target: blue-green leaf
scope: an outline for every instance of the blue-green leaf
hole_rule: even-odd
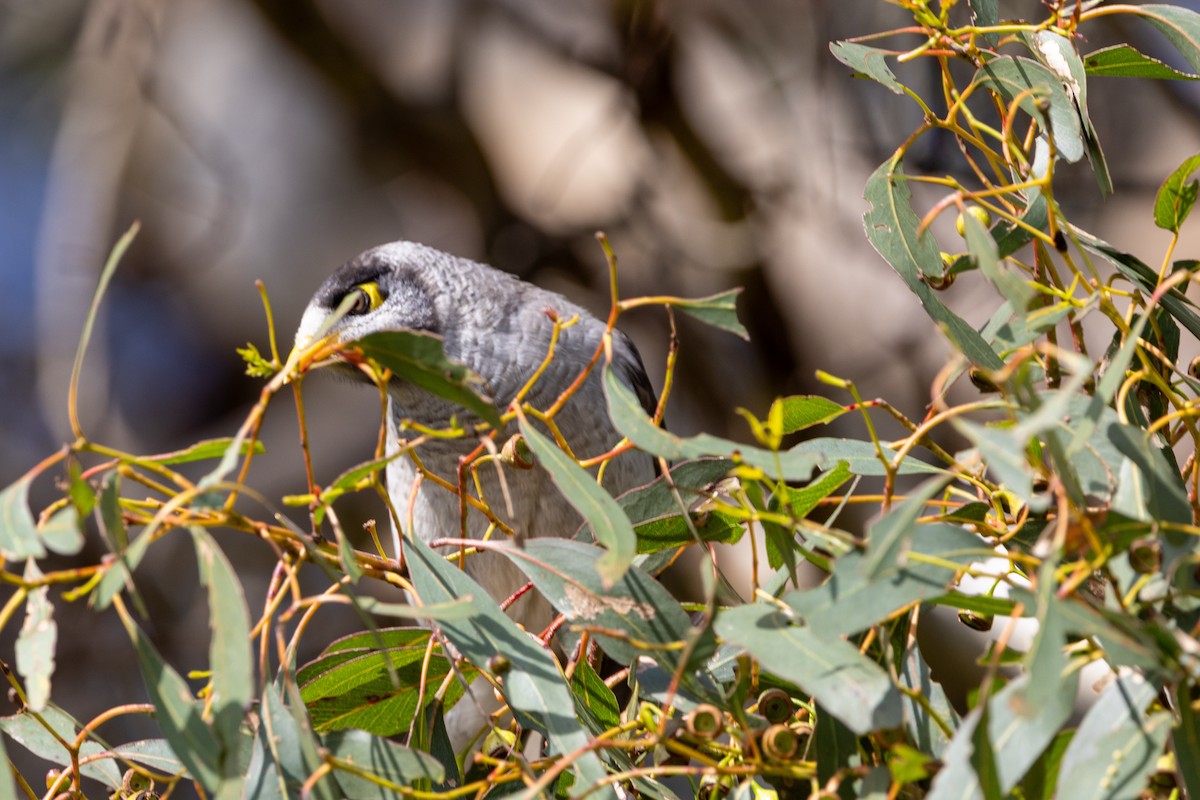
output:
[[[896,79],[885,59],[893,54],[887,51],[851,42],[839,41],[831,44],[830,49],[834,57],[861,75],[877,82],[896,94],[904,94],[904,88]]]
[[[919,220],[911,206],[911,194],[899,158],[893,158],[880,166],[867,181],[864,196],[871,206],[864,218],[865,232],[872,245],[900,276],[921,302],[927,314],[939,325],[954,344],[971,362],[980,367],[994,370],[1002,368],[1003,362],[973,327],[947,307],[938,297],[922,276],[940,277],[944,272],[940,251],[929,232],[918,235]]]
[[[764,670],[796,684],[856,734],[863,735],[871,731],[901,725],[903,716],[900,694],[883,669],[838,636],[820,636],[808,628],[800,625],[776,607],[764,605],[744,605],[721,612],[716,619],[716,632],[725,640],[744,647],[760,664]]]
[[[1155,224],[1159,227],[1177,234],[1194,206],[1200,189],[1200,182],[1188,180],[1196,170],[1200,168],[1200,154],[1187,158],[1164,182],[1157,192],[1154,208]]]
[[[593,476],[553,442],[523,419],[520,428],[529,446],[562,494],[589,524],[598,542],[606,548],[606,553],[594,564],[606,586],[611,586],[623,576],[637,553],[637,538],[632,525],[615,499],[597,482]]]

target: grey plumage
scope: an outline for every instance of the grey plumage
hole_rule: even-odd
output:
[[[478,372],[499,408],[504,409],[543,361],[550,346],[554,315],[564,321],[577,316],[579,322],[561,331],[553,360],[526,398],[537,408],[546,409],[578,377],[602,340],[605,324],[562,296],[521,281],[490,267],[411,242],[397,242],[370,249],[339,268],[317,291],[303,315],[296,337],[297,348],[310,342],[349,293],[362,292],[355,307],[329,331],[347,342],[377,331],[408,327],[442,335],[446,355]],[[484,498],[498,517],[513,529],[517,539],[575,535],[581,520],[541,469],[503,468],[505,493],[494,463],[477,467]],[[412,458],[403,455],[387,467],[388,491],[405,529],[427,541],[460,535],[460,505],[456,495],[426,479],[412,492],[419,472]],[[587,458],[607,452],[621,439],[609,419],[598,367],[554,419],[576,457]],[[389,387],[388,452],[393,454],[412,433],[399,430],[404,418],[435,428],[445,427],[452,416],[467,418],[462,408],[395,379]],[[504,556],[486,554],[469,558],[466,570],[499,602],[526,583],[526,579]],[[456,485],[460,458],[475,448],[478,441],[468,438],[425,442],[415,451],[426,469]],[[615,373],[633,389],[650,412],[656,400],[638,353],[630,340],[618,331],[612,340]],[[643,453],[631,451],[615,459],[605,470],[604,485],[614,496],[654,478],[653,461]],[[530,630],[539,631],[553,618],[550,607],[541,597],[529,593],[508,612]],[[479,539],[489,528],[485,516],[472,508],[467,517],[467,536]],[[373,297],[363,285],[378,287]],[[498,440],[501,445],[512,431],[505,431]]]

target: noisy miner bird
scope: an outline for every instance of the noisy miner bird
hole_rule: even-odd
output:
[[[347,343],[374,333],[404,328],[430,332],[443,337],[445,356],[468,367],[484,379],[484,388],[502,411],[532,378],[550,351],[554,319],[579,321],[561,329],[552,360],[523,399],[545,411],[582,374],[600,345],[607,325],[571,301],[488,266],[413,242],[399,241],[372,248],[341,266],[321,285],[306,308],[296,334],[294,355],[328,336]],[[458,486],[460,460],[481,443],[471,435],[458,439],[431,438],[387,466],[387,488],[402,525],[424,541],[462,537],[459,496],[436,481],[420,478],[417,462],[451,486]],[[582,521],[542,468],[522,469],[494,461],[477,469],[482,498],[517,539],[574,536]],[[622,439],[611,422],[597,367],[553,418],[576,458],[585,459],[606,453]],[[464,427],[475,421],[463,408],[395,377],[388,387],[387,454],[395,454],[419,433],[401,424],[407,420],[428,428],[446,428],[455,416]],[[499,603],[508,598],[529,580],[502,554],[481,553],[466,558],[466,571]],[[616,374],[638,395],[649,414],[657,403],[637,349],[624,333],[613,331],[612,364]],[[629,450],[608,463],[602,485],[615,496],[654,478],[654,461],[644,453]],[[554,618],[550,605],[539,595],[530,591],[509,608],[510,616],[531,631],[539,632]],[[472,507],[466,518],[466,536],[483,538],[490,525],[484,514]],[[347,314],[327,328],[330,318],[352,296]],[[516,429],[503,431],[495,441],[502,445]]]

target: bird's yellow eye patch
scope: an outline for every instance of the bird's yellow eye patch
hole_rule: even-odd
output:
[[[372,281],[357,285],[353,291],[355,299],[348,312],[352,315],[361,315],[379,308],[383,301],[383,296],[376,282]]]

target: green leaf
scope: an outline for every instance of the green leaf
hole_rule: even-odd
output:
[[[1088,75],[1100,77],[1123,77],[1166,80],[1200,80],[1200,75],[1180,71],[1154,58],[1144,54],[1128,44],[1122,43],[1095,51],[1084,57],[1083,62]]]
[[[35,521],[29,508],[28,497],[30,482],[29,478],[22,478],[0,492],[0,556],[13,561],[20,561],[30,557],[41,559],[47,554],[36,532]]]
[[[101,530],[108,542],[111,549],[118,554],[124,551],[129,545],[128,533],[125,525],[120,506],[120,473],[114,471],[107,474],[102,483],[98,501],[100,516]]]
[[[993,27],[999,24],[999,17],[998,12],[999,0],[968,0],[968,7],[970,8],[972,24],[979,27]],[[987,33],[982,36],[983,40],[991,47],[996,46],[996,33]]]
[[[808,628],[794,624],[791,618],[776,607],[758,604],[729,608],[716,617],[716,632],[725,640],[742,646],[759,662],[763,670],[795,684],[860,737],[873,730],[896,727],[902,723],[903,713],[900,695],[883,670],[854,647],[838,637],[818,635]]]
[[[73,742],[77,737],[81,727],[77,721],[60,709],[52,705],[39,713],[40,720],[29,713],[22,712],[6,717],[0,717],[0,730],[31,753],[62,768],[69,768],[72,760],[62,741]],[[95,741],[86,740],[78,752],[82,765],[80,769],[84,776],[100,781],[111,789],[118,789],[121,785],[121,771],[112,759],[96,758],[106,750]]]
[[[782,405],[783,433],[788,434],[820,424],[828,423],[848,411],[846,407],[824,397],[816,395],[797,395],[779,399],[774,402]]]
[[[919,220],[911,206],[911,196],[899,157],[894,157],[876,170],[867,182],[864,197],[871,206],[864,218],[866,233],[872,245],[900,276],[921,302],[926,312],[942,329],[958,350],[979,367],[995,370],[1003,367],[1003,362],[972,326],[945,306],[922,276],[939,277],[944,271],[940,251],[930,234],[917,235]]]
[[[110,752],[118,758],[139,763],[152,769],[162,774],[174,774],[182,771],[184,766],[165,739],[145,739],[126,743],[112,747]]]
[[[423,672],[423,667],[432,631],[424,628],[392,628],[356,634],[335,641],[316,659],[299,670],[296,679],[316,731],[324,732],[346,728],[356,728],[381,736],[398,735],[408,730],[418,710],[421,695],[432,696],[450,670],[450,663],[436,647]],[[462,695],[461,683],[453,682],[444,700],[451,704]],[[462,671],[468,679],[476,673],[470,665],[463,665]]]
[[[1192,697],[1194,684],[1182,680],[1175,692],[1175,707],[1179,712],[1179,723],[1172,733],[1173,748],[1175,752],[1177,768],[1183,780],[1184,787],[1189,797],[1200,797],[1200,719]]]
[[[620,706],[613,692],[604,682],[586,658],[579,658],[570,680],[570,686],[577,705],[583,713],[591,714],[593,723],[592,728],[602,731],[613,729],[620,725]]]
[[[714,327],[734,334],[745,340],[749,340],[749,335],[738,319],[736,308],[736,300],[743,289],[737,288],[707,297],[694,299],[672,299],[670,305]]]
[[[800,488],[795,488],[785,485],[781,487],[783,494],[772,497],[768,510],[777,511],[784,505],[795,519],[804,519],[825,499],[831,495],[853,476],[846,462],[838,462],[833,468],[822,473],[819,478]]]
[[[907,690],[903,698],[905,725],[913,742],[922,752],[941,759],[951,739],[942,725],[952,728],[957,716],[941,684],[934,680],[931,669],[923,657],[919,647],[909,647],[903,655],[898,676],[900,685]]]
[[[1033,487],[1034,469],[1029,460],[1026,442],[1019,441],[1010,429],[981,425],[957,417],[952,422],[955,428],[961,433],[977,448],[994,480],[1025,502],[1030,503],[1034,501]]]
[[[949,476],[938,476],[927,481],[882,517],[874,521],[868,528],[868,549],[862,565],[865,575],[869,578],[876,578],[886,570],[899,566],[916,530],[916,520],[926,512],[925,504],[944,490],[949,482]]]
[[[690,517],[677,513],[642,522],[634,527],[637,538],[638,554],[653,553],[695,543],[698,535],[700,542],[717,542],[731,544],[739,542],[745,530],[743,521],[731,515],[720,511],[713,511]]]
[[[972,213],[961,213],[966,244],[969,251],[981,271],[1009,302],[1014,309],[1023,314],[1036,293],[1026,279],[1017,270],[1001,261],[996,241],[981,221]]]
[[[336,779],[342,790],[343,797],[364,800],[375,798],[390,800],[399,792],[420,779],[440,784],[446,771],[433,756],[361,731],[345,729],[322,736],[322,743],[334,760]],[[363,771],[388,784],[380,784],[349,771],[348,767]]]
[[[1049,131],[1059,154],[1072,163],[1081,159],[1085,152],[1084,136],[1079,112],[1074,101],[1065,90],[1059,75],[1033,60],[1009,56],[1000,56],[985,63],[974,78],[973,85],[992,89],[1009,103],[1020,96],[1019,107],[1038,121],[1043,130]],[[1038,97],[1049,100],[1048,120],[1037,107]]]
[[[817,460],[817,466],[823,470],[833,469],[843,462],[852,474],[862,476],[884,476],[886,471],[879,454],[890,464],[894,464],[897,453],[884,445],[878,449],[868,441],[819,437],[800,443],[787,452],[798,461],[803,456],[814,456]],[[898,475],[925,474],[943,474],[944,470],[915,458],[916,452],[928,455],[926,451],[914,448],[894,471]]]
[[[84,537],[81,527],[79,513],[74,505],[69,505],[56,512],[37,529],[39,537],[50,551],[62,555],[76,555],[82,550],[84,543]]]
[[[17,784],[14,776],[11,762],[8,756],[3,743],[3,737],[0,737],[0,800],[17,800],[16,789]],[[4,723],[0,720],[0,726]]]
[[[1081,232],[1077,232],[1081,243],[1087,249],[1104,257],[1113,263],[1119,271],[1137,287],[1147,294],[1153,294],[1157,286],[1158,276],[1156,272],[1134,256],[1119,250],[1104,242]],[[1195,311],[1193,306],[1176,287],[1161,297],[1160,304],[1182,325],[1194,336],[1200,338],[1200,316]]]
[[[1141,429],[1115,422],[1107,428],[1107,436],[1114,446],[1137,466],[1145,503],[1144,507],[1120,509],[1131,516],[1151,521],[1165,521],[1190,525],[1192,520],[1190,505],[1182,478],[1157,448],[1153,446]],[[1165,530],[1164,535],[1171,544],[1183,544],[1188,535]]]
[[[221,764],[223,755],[221,744],[216,735],[203,719],[201,704],[197,703],[187,684],[172,667],[164,662],[158,652],[122,606],[117,605],[121,619],[134,646],[140,670],[156,713],[156,718],[165,737],[186,767],[190,775],[210,792],[214,792],[222,782]]]
[[[1084,717],[1062,759],[1057,787],[1059,800],[1094,800],[1138,797],[1157,761],[1171,728],[1172,714],[1166,710],[1146,715],[1145,710],[1157,693],[1155,688],[1138,675],[1123,675],[1111,682]]]
[[[1087,98],[1087,72],[1073,42],[1055,31],[1041,30],[1031,36],[1032,45],[1031,49],[1051,72],[1058,76],[1067,95],[1072,101],[1081,127],[1087,154],[1102,193],[1111,194],[1113,189],[1111,178],[1096,130],[1090,119]]]
[[[464,408],[494,427],[499,428],[501,424],[499,414],[493,402],[482,394],[482,379],[465,366],[445,358],[442,338],[426,332],[410,330],[392,330],[371,334],[353,343],[365,355],[391,371],[397,377]]]
[[[900,95],[904,94],[904,88],[897,80],[886,62],[886,57],[895,55],[891,52],[850,42],[839,41],[831,44],[830,49],[834,57],[861,75],[880,83],[894,93]]]
[[[78,387],[84,359],[102,299],[117,267],[140,230],[140,222],[134,221],[130,227],[118,240],[112,249],[103,267],[84,322],[72,367],[70,382],[71,391],[69,393],[73,398]],[[74,427],[76,422],[75,417],[76,410],[73,407],[69,409]]]
[[[137,460],[165,465],[173,465],[223,457],[232,446],[236,454],[243,456],[252,451],[255,455],[265,453],[265,445],[260,441],[255,440],[252,444],[244,441],[238,442],[235,448],[235,438],[228,437],[203,440],[181,450],[138,459]]]
[[[297,709],[289,706],[280,694],[287,689],[279,684],[288,678],[282,674],[276,684],[265,686],[260,705],[261,719],[246,777],[245,796],[251,800],[287,800],[301,796],[301,788],[322,763],[318,750],[319,744],[303,714],[303,704]],[[342,795],[340,790],[335,789],[333,776],[326,776],[311,786],[309,796],[325,800],[334,800]]]
[[[452,644],[477,667],[483,665],[496,653],[505,653],[512,666],[503,676],[501,691],[521,726],[537,729],[547,736],[551,748],[562,754],[586,751],[573,763],[578,775],[576,786],[593,786],[604,778],[605,770],[596,753],[588,748],[589,738],[576,716],[570,691],[554,659],[503,613],[486,592],[468,576],[439,556],[418,538],[406,541],[406,555],[416,594],[423,603],[444,603],[456,599],[468,599],[476,611],[469,619],[443,621],[439,627]],[[601,796],[612,797],[612,792],[600,792]]]
[[[689,639],[692,631],[688,614],[662,585],[635,567],[631,567],[617,582],[606,586],[597,578],[595,564],[604,557],[598,548],[581,542],[555,539],[531,539],[518,546],[497,548],[531,579],[536,587],[572,625],[624,633],[627,639],[596,634],[597,643],[617,662],[630,665],[640,656],[648,656],[672,672],[678,666],[679,645]]]
[[[49,596],[49,585],[43,585],[28,592],[26,599],[26,615],[15,645],[16,669],[24,680],[28,707],[35,712],[43,711],[49,701],[51,689],[51,679],[55,669],[55,657],[57,638],[57,629]],[[28,560],[24,575],[26,581],[33,582],[43,576],[35,561]]]
[[[190,526],[198,563],[201,584],[207,588],[212,634],[209,651],[212,679],[211,708],[213,730],[220,744],[219,770],[226,780],[234,778],[243,770],[236,760],[241,743],[240,728],[255,693],[253,658],[250,639],[250,617],[240,581],[231,564],[212,538],[202,527]]]
[[[869,574],[866,557],[854,551],[838,558],[828,580],[816,588],[786,593],[781,599],[797,612],[816,635],[830,637],[855,634],[881,622],[898,610],[922,600],[946,594],[955,579],[955,565],[965,565],[991,554],[991,550],[974,534],[959,526],[938,523],[915,526],[911,532],[911,548],[904,561],[889,561],[876,575]],[[950,564],[929,563],[929,559]]]
[[[1196,72],[1200,72],[1200,14],[1192,10],[1177,6],[1148,4],[1128,8],[1126,12],[1144,17],[1149,22],[1163,32]]]
[[[562,494],[590,525],[597,541],[607,549],[595,565],[604,584],[609,587],[621,579],[637,554],[637,538],[632,525],[617,502],[595,479],[591,474],[527,421],[521,420],[520,428],[529,446]]]
[[[1177,234],[1196,202],[1200,186],[1200,182],[1188,180],[1195,171],[1200,168],[1200,155],[1194,155],[1183,162],[1163,183],[1156,196],[1154,211],[1155,224],[1159,227]]]
[[[813,470],[823,457],[822,454],[799,450],[799,446],[788,451],[777,452],[729,441],[707,434],[701,434],[688,438],[682,438],[668,432],[655,425],[646,414],[636,396],[616,375],[611,368],[606,367],[604,375],[604,388],[612,420],[617,429],[642,451],[671,460],[692,459],[715,456],[733,460],[738,459],[778,479],[802,481],[809,479]]]

